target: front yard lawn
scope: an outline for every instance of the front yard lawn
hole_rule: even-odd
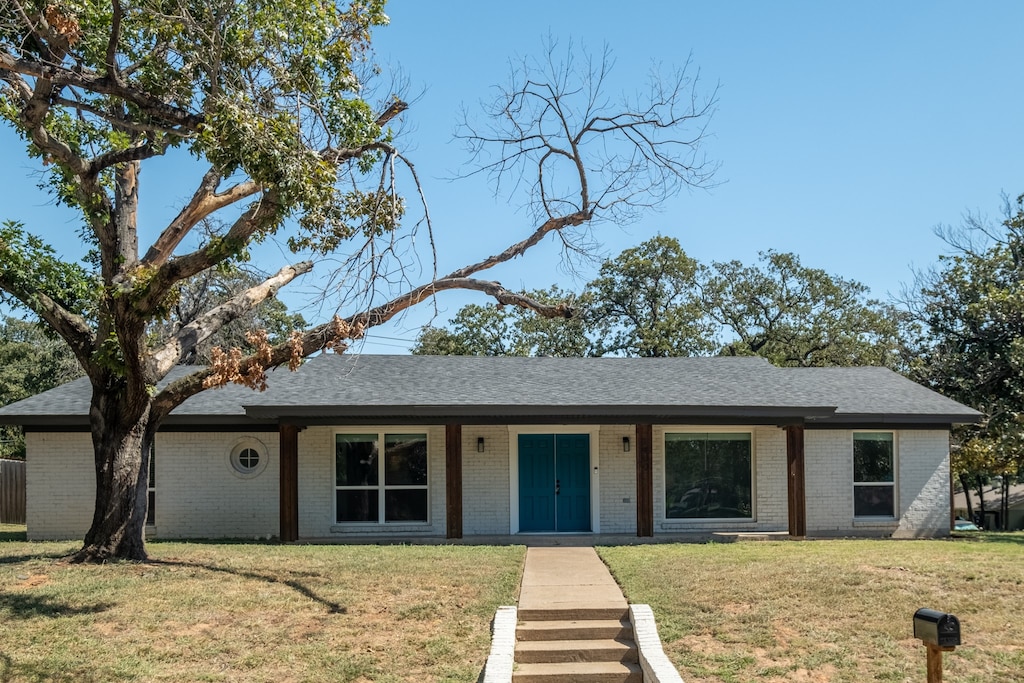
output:
[[[383,546],[285,546],[246,544],[153,542],[148,546],[153,563],[76,566],[57,562],[81,544],[20,542],[17,531],[0,529],[0,601],[0,681],[391,681],[476,681],[489,649],[489,624],[498,605],[515,604],[525,551],[523,547]]]
[[[958,683],[1007,683],[1024,681],[1024,534],[974,534],[967,539],[926,541],[857,540],[611,547],[598,549],[631,603],[651,604],[667,652],[687,683],[758,683],[900,681],[925,681],[925,648],[912,636],[912,617],[917,608],[928,607],[954,613],[961,621],[963,646],[944,656],[946,680]]]

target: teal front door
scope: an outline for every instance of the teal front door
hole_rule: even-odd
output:
[[[519,498],[520,532],[565,532],[590,530],[590,479],[589,434],[521,434],[518,441],[519,451]]]

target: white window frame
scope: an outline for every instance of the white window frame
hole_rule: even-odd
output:
[[[892,505],[893,509],[891,515],[856,515],[856,496],[852,495],[851,506],[852,518],[859,521],[884,520],[893,520],[898,518],[899,504],[899,438],[897,430],[875,429],[852,430],[850,438],[850,458],[851,494],[859,486],[891,486],[893,491],[892,498]],[[855,434],[890,434],[892,438],[892,462],[893,480],[889,482],[856,482],[854,451]]]
[[[430,456],[431,450],[430,430],[422,425],[416,426],[397,426],[375,427],[357,426],[334,429],[332,436],[331,470],[332,492],[332,527],[338,528],[347,527],[374,527],[421,526],[431,524],[432,513],[430,480],[431,470]],[[385,437],[390,434],[422,434],[426,442],[427,460],[426,485],[387,485],[385,479],[385,462],[384,451]],[[376,435],[378,447],[378,482],[376,486],[337,486],[337,439],[338,435]],[[378,490],[378,521],[338,521],[337,494],[338,490]],[[385,492],[395,490],[424,490],[427,498],[427,512],[424,520],[386,521],[385,500]]]
[[[661,506],[660,515],[663,523],[674,525],[697,525],[711,523],[745,523],[757,521],[757,450],[755,429],[749,426],[695,425],[665,425],[660,428],[660,446],[662,450],[661,465]],[[696,517],[680,518],[667,516],[667,462],[668,458],[666,437],[670,434],[702,434],[700,433],[715,434],[748,434],[750,439],[751,499],[751,517]]]
[[[261,440],[250,436],[245,436],[236,440],[228,451],[226,462],[229,472],[237,478],[245,480],[253,479],[261,475],[267,468],[269,461],[269,449]],[[244,467],[239,459],[239,455],[246,450],[254,450],[259,458],[256,466],[252,468]]]
[[[157,520],[156,515],[157,511],[156,498],[156,487],[155,482],[156,476],[156,457],[155,439],[151,445],[149,465],[147,475],[147,515],[146,526],[155,527]]]

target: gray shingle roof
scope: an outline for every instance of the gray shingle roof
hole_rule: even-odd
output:
[[[482,422],[573,421],[709,421],[841,423],[942,424],[976,421],[976,412],[883,368],[777,368],[760,358],[537,358],[430,356],[324,355],[309,360],[298,372],[272,371],[267,392],[259,393],[234,385],[194,396],[173,412],[167,424],[204,424],[257,421],[273,423],[280,419],[345,422],[373,419],[422,421],[453,420]],[[45,420],[67,425],[74,416],[83,423],[88,408],[89,386],[83,379],[0,409],[0,422],[46,424]]]

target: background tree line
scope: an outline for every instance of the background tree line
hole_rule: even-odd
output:
[[[449,327],[426,327],[418,338],[412,353],[424,355],[672,356],[717,355],[762,356],[778,366],[827,366],[882,365],[898,369],[906,367],[904,338],[909,316],[894,306],[868,297],[865,285],[803,265],[796,254],[764,251],[754,266],[735,261],[701,264],[686,254],[676,237],[657,236],[602,263],[597,276],[579,292],[567,292],[556,286],[527,294],[545,301],[570,300],[579,314],[570,320],[542,319],[520,310],[493,304],[464,306],[453,318]]]

